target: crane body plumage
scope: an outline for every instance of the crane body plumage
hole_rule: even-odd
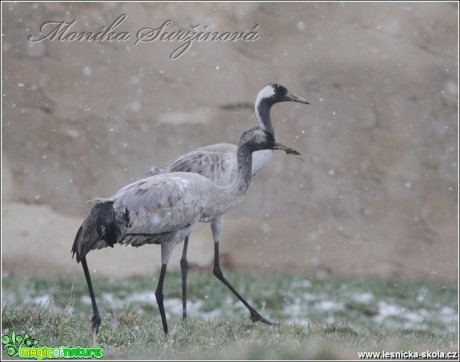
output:
[[[238,193],[232,193],[217,185],[207,178],[196,173],[176,172],[147,177],[124,187],[108,199],[96,199],[96,204],[88,218],[87,222],[83,224],[77,238],[74,251],[79,262],[81,256],[92,250],[112,246],[117,243],[137,247],[147,244],[172,244],[176,245],[184,239],[188,234],[190,226],[200,221],[205,222],[234,208],[240,203],[247,188],[248,181],[241,185]],[[162,262],[167,263],[170,257],[162,258]]]
[[[96,200],[96,204],[88,217],[87,221],[83,223],[73,250],[76,254],[78,260],[90,250],[113,246],[117,243],[137,247],[147,244],[176,244],[182,240],[174,240],[181,237],[183,232],[185,238],[189,226],[199,221],[207,200],[207,191],[211,189],[208,178],[202,183],[196,182],[200,175],[188,173],[174,173],[146,178],[124,187],[108,199]],[[162,258],[162,262],[169,261]]]

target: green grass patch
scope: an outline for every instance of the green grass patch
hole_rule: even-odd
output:
[[[159,274],[124,279],[94,278],[94,286],[102,321],[96,344],[104,347],[104,357],[114,359],[282,359],[358,358],[357,351],[427,351],[458,351],[458,289],[453,286],[431,283],[372,280],[350,280],[333,277],[320,278],[310,275],[256,275],[226,272],[226,276],[256,310],[266,318],[281,324],[275,327],[249,321],[249,313],[227,288],[210,273],[190,273],[188,287],[188,319],[182,322],[180,272],[172,271],[167,274],[165,282],[165,305],[170,331],[169,338],[164,337],[154,294]],[[75,278],[58,278],[21,280],[5,277],[2,281],[2,334],[28,334],[39,341],[39,346],[93,346],[93,339],[89,329],[92,310],[85,280],[83,274]]]

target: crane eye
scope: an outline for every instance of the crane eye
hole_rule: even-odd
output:
[[[287,89],[284,87],[278,84],[274,84],[274,90],[276,94],[283,95],[287,93]]]

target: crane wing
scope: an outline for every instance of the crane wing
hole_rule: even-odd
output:
[[[173,172],[190,172],[197,173],[204,176],[221,186],[226,186],[230,184],[236,176],[237,168],[237,146],[232,144],[224,143],[219,143],[199,148],[181,156],[167,165],[162,167],[153,167],[146,173],[144,177]],[[272,149],[253,152],[253,159],[252,172],[253,176],[259,172],[270,160],[273,153]]]
[[[228,185],[234,178],[236,174],[237,164],[236,154],[237,146],[230,144],[215,144],[205,147],[199,148],[180,157],[168,165],[160,169],[155,170],[156,173],[176,172],[190,172],[199,174],[206,177],[221,186]]]
[[[112,197],[114,201],[113,207],[116,220],[125,227],[121,234],[157,234],[174,232],[197,222],[200,218],[204,203],[209,196],[209,180],[199,175],[191,173],[172,173],[153,176],[138,181],[124,187]]]

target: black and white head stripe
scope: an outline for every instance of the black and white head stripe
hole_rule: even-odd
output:
[[[258,105],[265,100],[273,104],[280,100],[278,97],[283,97],[287,94],[287,90],[285,87],[278,84],[274,84],[270,83],[271,84],[268,84],[258,93],[255,104],[257,109]]]

